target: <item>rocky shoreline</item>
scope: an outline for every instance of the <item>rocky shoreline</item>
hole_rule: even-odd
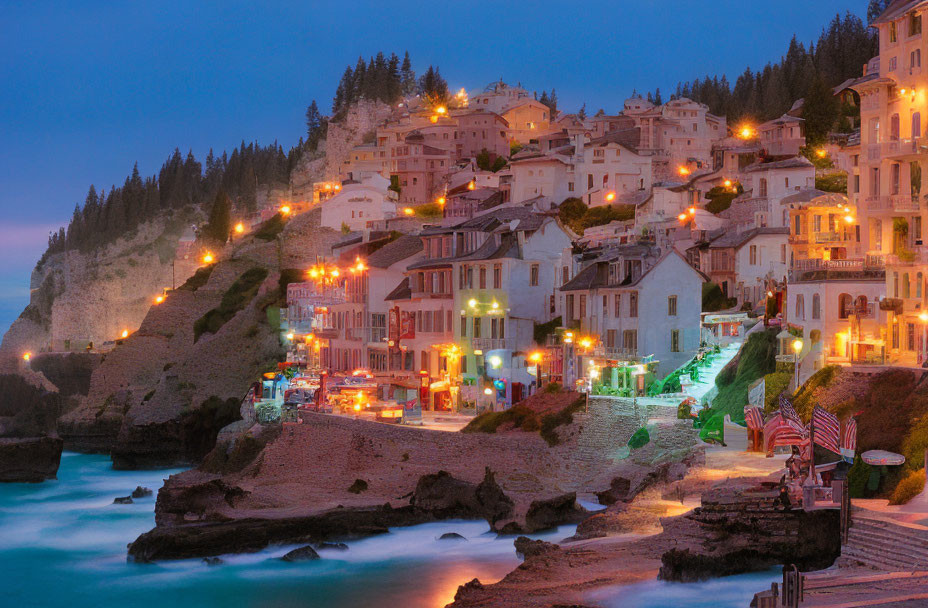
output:
[[[64,442],[60,438],[46,436],[44,437],[14,438],[0,438],[0,482],[24,482],[35,483],[56,478]]]

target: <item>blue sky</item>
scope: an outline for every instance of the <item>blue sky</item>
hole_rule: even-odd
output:
[[[58,2],[0,2],[0,251],[0,333],[28,301],[28,274],[43,249],[49,231],[67,221],[76,202],[82,201],[90,183],[105,187],[122,182],[137,160],[143,175],[155,174],[172,149],[191,150],[202,160],[209,148],[230,149],[244,139],[292,146],[302,134],[305,106],[315,97],[326,112],[341,73],[361,55],[409,51],[417,71],[436,63],[452,88],[479,88],[499,77],[535,90],[557,88],[560,107],[617,110],[633,89],[670,91],[678,81],[723,72],[732,80],[748,66],[755,68],[780,57],[794,32],[803,41],[814,40],[836,12],[865,13],[866,0],[718,0],[588,1],[575,6],[557,2],[302,2]]]

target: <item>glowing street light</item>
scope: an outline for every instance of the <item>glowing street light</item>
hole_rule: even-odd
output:
[[[799,386],[799,377],[798,356],[801,351],[803,347],[803,342],[800,338],[796,338],[791,345],[794,352],[794,361],[795,377],[796,389],[798,392]]]
[[[477,307],[477,300],[473,298],[472,298],[468,300],[468,306],[473,309]]]
[[[447,108],[444,106],[438,106],[435,110],[436,113],[440,115],[445,115],[447,112]]]
[[[540,363],[543,359],[543,353],[540,351],[534,351],[529,354],[528,358],[531,362],[536,364]]]
[[[126,330],[123,330],[121,334],[121,338],[125,339],[126,338],[129,336],[129,332],[126,328]]]
[[[288,205],[284,205],[279,208],[280,213],[285,216],[290,214],[291,212],[291,207]]]
[[[27,362],[31,359],[32,355],[32,353],[28,351],[23,353],[22,358],[23,360]]]
[[[489,387],[488,387],[484,389],[484,394],[488,396],[489,396],[493,394],[493,389],[492,389]]]
[[[235,225],[234,229],[236,233],[241,234],[244,232],[245,228],[243,223],[239,222]]]
[[[164,301],[164,297],[163,295],[159,295],[155,297],[154,302],[156,305],[161,303]]]
[[[405,207],[402,212],[407,216],[411,216],[415,214],[415,212],[413,208],[409,207]]]
[[[678,215],[678,220],[682,222],[685,222],[687,219],[687,215],[684,213],[682,213]]]
[[[285,335],[288,341],[293,341],[294,337],[294,333],[291,332]]]
[[[688,213],[691,215],[695,215],[696,209],[696,207],[695,206],[691,206],[690,208],[689,206]]]
[[[446,201],[446,199],[444,196],[440,196],[436,199],[436,203],[440,205],[445,205]]]
[[[605,199],[607,202],[611,202],[615,200],[615,196],[616,196],[614,191],[610,191],[605,195]]]
[[[205,264],[211,264],[216,260],[211,252],[206,252],[203,256],[201,261]]]
[[[854,222],[854,217],[851,215],[849,214],[844,217],[844,218],[846,222],[850,224]]]
[[[690,175],[691,171],[688,167],[684,166],[680,166],[679,168],[678,166],[678,171],[679,175],[685,177],[689,175]]]
[[[732,186],[732,180],[728,179],[725,179],[723,182],[723,186],[726,188],[731,188]]]
[[[820,149],[816,149],[815,153],[818,158],[825,158],[828,154],[826,149],[822,148],[818,148]]]
[[[591,348],[593,344],[593,340],[589,337],[584,337],[580,339],[579,344],[582,348],[587,349]]]
[[[502,363],[502,359],[498,356],[493,356],[489,357],[489,362],[493,368],[498,368],[500,367]]]
[[[467,189],[472,191],[475,190],[476,186],[476,184],[475,180],[471,180],[467,185]]]
[[[752,125],[746,123],[740,127],[737,133],[738,137],[745,140],[754,138],[756,133]]]
[[[495,310],[499,309],[499,306],[498,302],[494,301],[493,301],[491,305],[491,307],[494,311]]]

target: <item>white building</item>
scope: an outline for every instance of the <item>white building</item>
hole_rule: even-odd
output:
[[[366,178],[362,183],[351,180],[344,182],[339,193],[321,204],[321,226],[337,230],[341,230],[346,225],[350,231],[362,230],[368,227],[369,222],[397,217],[396,193],[388,189],[390,181],[377,173]]]

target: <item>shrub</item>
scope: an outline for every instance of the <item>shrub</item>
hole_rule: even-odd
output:
[[[782,371],[764,375],[765,385],[765,396],[764,411],[768,413],[777,409],[778,398],[781,393],[786,390],[793,376],[791,373]]]
[[[206,284],[215,267],[214,263],[200,268],[178,289],[180,289],[191,291],[195,291]]]
[[[707,282],[702,284],[702,312],[715,312],[727,309],[736,304],[736,299],[732,298],[726,298],[718,284],[711,282]]]
[[[848,177],[846,172],[837,172],[815,178],[815,187],[820,190],[827,192],[831,192],[845,194],[847,193],[847,179]]]
[[[364,480],[360,479],[356,479],[348,489],[348,491],[355,494],[359,494],[364,491],[368,490],[368,483]]]
[[[548,336],[554,333],[557,328],[561,326],[561,317],[559,316],[546,323],[535,323],[533,329],[533,338],[536,344],[544,345]]]
[[[899,505],[904,504],[922,492],[925,484],[925,469],[910,471],[896,486],[889,500],[889,505]]]
[[[433,202],[420,205],[414,208],[416,217],[425,218],[439,218],[443,216],[443,210],[441,205]]]
[[[901,453],[906,457],[906,465],[912,468],[919,468],[925,466],[924,458],[925,450],[928,449],[928,414],[917,419],[903,440]]]
[[[827,390],[835,379],[841,368],[837,364],[824,367],[810,377],[800,388],[798,392],[792,401],[798,414],[806,421],[811,418],[813,408],[817,403],[817,391],[822,390]]]
[[[544,386],[544,392],[549,394],[561,392],[562,388],[561,384],[557,382],[552,382]]]
[[[255,238],[265,241],[270,241],[275,239],[279,233],[283,231],[286,223],[282,213],[278,213],[273,216],[261,224],[254,234]]]
[[[855,458],[854,465],[849,469],[847,477],[848,490],[850,498],[866,498],[869,494],[867,487],[871,474],[871,466],[863,462],[859,454]]]
[[[194,323],[194,341],[196,342],[203,333],[217,333],[225,323],[233,317],[251,301],[268,273],[267,269],[259,267],[254,267],[241,275],[229,288],[224,294],[219,306],[207,312]]]

